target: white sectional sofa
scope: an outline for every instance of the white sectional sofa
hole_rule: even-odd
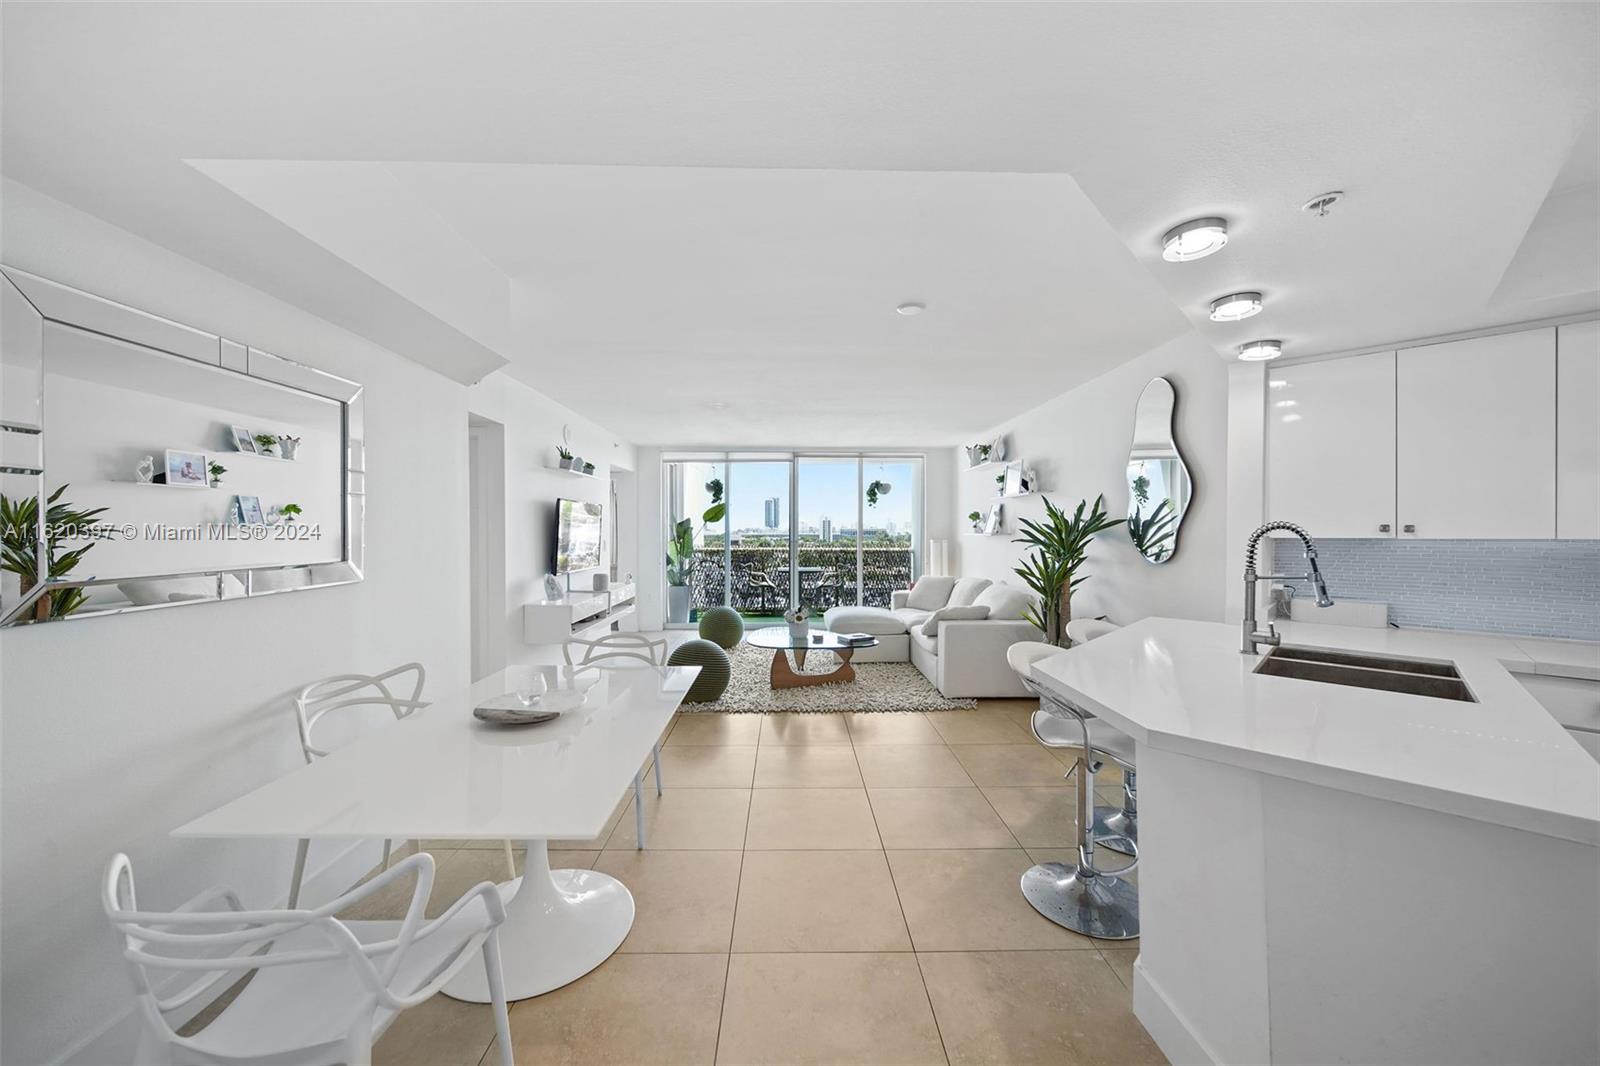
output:
[[[947,698],[1026,697],[1030,694],[1007,664],[1006,651],[1015,642],[1042,639],[1040,631],[1024,617],[1035,597],[1026,589],[978,578],[923,577],[912,589],[891,592],[891,608],[835,607],[824,613],[824,625],[833,632],[866,632],[878,637],[879,646],[856,652],[855,662],[911,661]]]

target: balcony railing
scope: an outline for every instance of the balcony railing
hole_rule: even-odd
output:
[[[691,607],[696,611],[727,602],[744,615],[769,616],[781,614],[789,605],[789,553],[785,547],[734,547],[731,552],[732,582],[729,588],[723,548],[714,546],[696,549],[691,578]],[[853,543],[834,546],[799,546],[798,553],[800,602],[814,611],[856,602],[857,555]],[[909,587],[913,573],[913,551],[909,548],[863,546],[861,559],[862,575],[861,604],[888,608],[892,591]]]

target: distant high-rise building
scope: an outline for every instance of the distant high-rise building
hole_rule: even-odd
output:
[[[824,516],[820,520],[820,538],[823,543],[830,543],[833,541],[833,527],[831,518]]]
[[[779,511],[780,499],[775,497],[766,499],[764,507],[766,528],[776,530],[779,526]]]

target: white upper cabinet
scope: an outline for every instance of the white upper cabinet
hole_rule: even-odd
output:
[[[1433,538],[1542,539],[1556,535],[1556,340],[1554,327],[1399,350],[1396,365],[1396,458],[1397,516],[1402,537]]]
[[[1295,522],[1318,538],[1386,538],[1396,536],[1396,356],[1393,351],[1323,362],[1269,368],[1266,402],[1267,517]]]
[[[1556,536],[1566,539],[1600,539],[1600,322],[1589,322],[1557,328]]]

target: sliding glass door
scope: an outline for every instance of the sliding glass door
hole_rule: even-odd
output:
[[[728,544],[728,517],[726,503],[727,463],[684,461],[664,464],[664,490],[667,520],[664,561],[667,590],[667,619],[669,625],[695,624],[706,607],[727,604]]]
[[[802,574],[812,573],[810,598],[805,598],[806,588],[801,588],[802,602],[816,609],[859,603],[860,550],[856,539],[860,524],[859,457],[804,457],[797,459],[797,555]]]
[[[703,609],[715,604],[730,604],[751,622],[777,624],[790,604],[803,604],[818,613],[837,605],[890,606],[890,592],[908,587],[920,569],[917,554],[923,540],[922,457],[857,454],[808,455],[747,453],[710,458],[664,458],[667,517],[666,575],[669,625],[694,625]]]
[[[793,599],[792,585],[791,461],[786,458],[777,461],[737,460],[729,463],[731,561],[729,601],[748,621],[779,621]]]

